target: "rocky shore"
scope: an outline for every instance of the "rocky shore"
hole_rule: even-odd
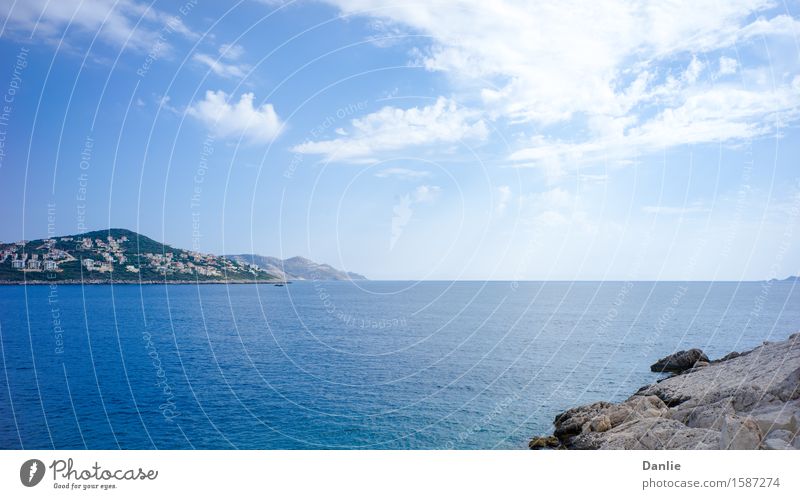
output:
[[[657,372],[671,372],[675,374],[638,390],[633,396],[620,403],[598,402],[570,409],[555,417],[553,435],[534,438],[528,443],[531,449],[557,448],[572,449],[800,449],[800,333],[795,333],[783,342],[768,342],[750,351],[742,353],[733,352],[718,360],[712,362],[698,349],[679,352],[658,361],[650,368]]]

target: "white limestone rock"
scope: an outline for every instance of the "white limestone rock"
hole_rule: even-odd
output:
[[[568,410],[556,417],[554,434],[563,448],[587,449],[757,449],[800,448],[800,332],[781,342],[767,342],[751,351],[726,357],[705,365],[705,359],[692,369],[643,388],[622,403],[597,402]]]
[[[729,415],[725,417],[720,434],[719,449],[736,450],[754,450],[759,448],[763,436],[758,426],[755,421],[748,417],[742,417],[734,415]]]

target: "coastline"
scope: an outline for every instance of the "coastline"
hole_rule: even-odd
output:
[[[283,285],[292,283],[292,281],[274,280],[206,280],[202,281],[188,280],[124,280],[92,280],[69,279],[65,280],[48,280],[14,281],[0,281],[0,286],[16,286],[33,285],[37,286],[48,285],[132,285],[162,285],[166,284],[170,285],[213,284],[278,284]]]
[[[744,353],[732,352],[718,360],[708,362],[701,350],[694,349],[676,353],[658,361],[651,367],[655,372],[674,371],[673,375],[641,388],[626,400],[619,403],[601,401],[568,409],[555,417],[553,434],[533,438],[529,443],[529,449],[620,450],[710,449],[754,450],[758,449],[781,450],[800,449],[800,333],[794,333],[781,342],[765,342],[760,346]]]

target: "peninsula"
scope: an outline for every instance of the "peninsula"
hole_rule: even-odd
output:
[[[0,243],[0,284],[33,284],[72,283],[95,284],[120,283],[163,284],[228,283],[282,283],[295,279],[295,274],[282,271],[279,267],[264,268],[252,259],[221,256],[176,248],[127,229],[114,228],[72,235],[9,243]],[[319,281],[351,277],[327,265],[320,265],[299,256],[289,260],[290,268],[299,270],[300,261],[307,269],[318,269],[313,273]],[[352,278],[364,278],[354,273]]]

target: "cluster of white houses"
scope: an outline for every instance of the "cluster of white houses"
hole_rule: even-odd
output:
[[[45,258],[44,254],[40,260],[40,254],[30,254],[23,253],[13,255],[11,262],[13,269],[39,271],[43,270],[48,271],[54,271],[58,269],[58,262],[54,260]]]
[[[0,254],[0,262],[4,262],[7,258],[11,258],[11,265],[13,269],[35,271],[57,271],[59,262],[72,259],[71,255],[65,251],[54,248],[55,243],[55,239],[47,239],[42,246],[36,249],[43,249],[48,251],[44,254],[17,252],[25,248],[24,247],[27,242],[23,241],[2,250]]]
[[[142,267],[148,267],[164,275],[173,273],[184,274],[195,274],[217,277],[222,276],[225,271],[241,271],[241,266],[252,272],[259,270],[257,266],[235,262],[228,259],[192,251],[186,251],[176,254],[169,252],[161,254],[149,252],[137,255],[143,260]],[[125,236],[118,238],[109,236],[105,239],[75,238],[74,242],[82,251],[92,253],[81,258],[80,263],[87,271],[108,273],[113,272],[115,263],[123,266],[127,272],[137,273],[141,270],[125,256],[122,244],[128,240]],[[56,239],[47,239],[37,249],[38,253],[24,253],[27,242],[23,241],[6,246],[0,250],[0,263],[11,257],[11,268],[23,271],[59,271],[59,264],[77,260],[70,252],[55,248]],[[73,241],[73,237],[63,237],[58,240],[64,242]]]
[[[222,276],[222,272],[217,268],[213,267],[215,263],[219,263],[215,256],[196,252],[184,252],[179,255],[180,259],[176,259],[172,252],[167,252],[163,254],[146,253],[142,256],[148,261],[149,266],[153,268],[160,273],[176,273],[191,274],[196,273],[200,275],[217,277]]]

